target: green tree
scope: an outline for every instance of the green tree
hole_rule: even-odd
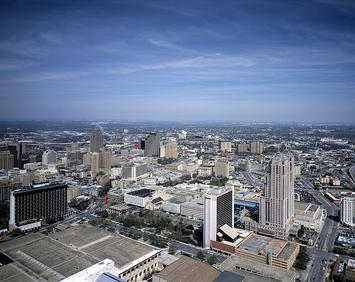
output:
[[[196,257],[200,259],[205,260],[205,256],[201,250],[199,250],[196,256]]]
[[[218,263],[217,262],[217,258],[214,254],[210,256],[209,256],[207,260],[207,262],[211,265]]]
[[[176,247],[174,245],[170,244],[169,246],[168,253],[174,255],[176,252]]]

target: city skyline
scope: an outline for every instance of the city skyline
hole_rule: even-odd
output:
[[[1,2],[0,20],[3,24],[0,30],[0,94],[2,105],[0,120],[122,120],[211,121],[330,122],[354,122],[353,108],[355,103],[354,87],[355,5],[352,1],[317,0],[296,2],[286,1],[255,1],[246,2],[236,1],[191,1],[178,4],[164,1],[146,2],[142,1],[118,2],[113,1],[67,2]]]

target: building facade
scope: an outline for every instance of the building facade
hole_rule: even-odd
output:
[[[90,143],[90,151],[93,152],[100,152],[101,148],[103,148],[103,133],[101,128],[100,127],[96,127],[92,132],[91,134]]]
[[[3,151],[1,152],[0,153],[0,169],[3,169],[7,171],[13,169],[14,165],[14,155],[10,154],[10,152],[8,151]]]
[[[251,146],[251,153],[258,154],[264,153],[263,152],[263,143],[259,142],[252,142],[250,148]]]
[[[351,197],[343,197],[341,201],[341,222],[351,226],[354,226],[355,224],[355,198]]]
[[[42,163],[45,165],[52,164],[56,164],[58,159],[57,154],[57,152],[53,150],[46,150],[42,155]]]
[[[151,133],[145,141],[144,156],[149,157],[159,157],[160,155],[160,134],[158,133]]]
[[[215,176],[225,177],[229,177],[229,161],[225,159],[220,159],[216,161],[215,168]]]
[[[223,152],[231,152],[232,150],[232,142],[230,141],[219,141],[219,150]]]
[[[217,231],[225,224],[226,224],[234,229],[234,189],[228,189],[226,190],[205,195],[204,200],[203,235],[203,248],[211,248],[211,240],[216,241]]]
[[[40,227],[43,222],[54,222],[63,218],[67,212],[67,184],[40,184],[25,188],[18,189],[11,191],[10,200],[10,212],[9,229],[19,228],[24,231],[31,229]]]
[[[269,235],[284,239],[287,239],[294,215],[294,160],[292,155],[278,153],[273,158],[269,166],[269,170],[263,196],[260,197],[260,206],[259,217],[260,231],[264,231]]]

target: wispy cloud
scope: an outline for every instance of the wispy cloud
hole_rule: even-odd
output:
[[[157,70],[170,69],[188,69],[211,68],[221,68],[244,67],[249,67],[255,65],[254,61],[248,58],[241,57],[235,56],[227,56],[219,54],[216,54],[212,56],[201,56],[188,59],[181,60],[168,62],[164,62],[155,64],[150,64],[130,66],[116,69],[113,69],[108,72],[113,73],[129,73],[141,71]]]
[[[7,71],[13,71],[20,70],[37,65],[38,63],[34,62],[36,61],[29,60],[11,59],[0,59],[0,72]]]
[[[59,35],[52,32],[44,32],[46,33],[41,33],[40,36],[41,38],[46,40],[47,41],[51,43],[62,43],[62,39]]]
[[[18,83],[37,82],[45,81],[66,80],[71,80],[76,79],[80,77],[86,76],[90,74],[89,72],[81,71],[69,71],[67,72],[45,72],[37,73],[32,75],[28,75],[10,79],[0,81],[0,83]]]

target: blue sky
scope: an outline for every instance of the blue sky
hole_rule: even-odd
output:
[[[355,1],[350,0],[258,1],[254,0],[242,1],[161,1],[43,1],[0,1],[0,119],[89,120],[97,119],[164,120],[287,121],[340,122],[355,122]]]

